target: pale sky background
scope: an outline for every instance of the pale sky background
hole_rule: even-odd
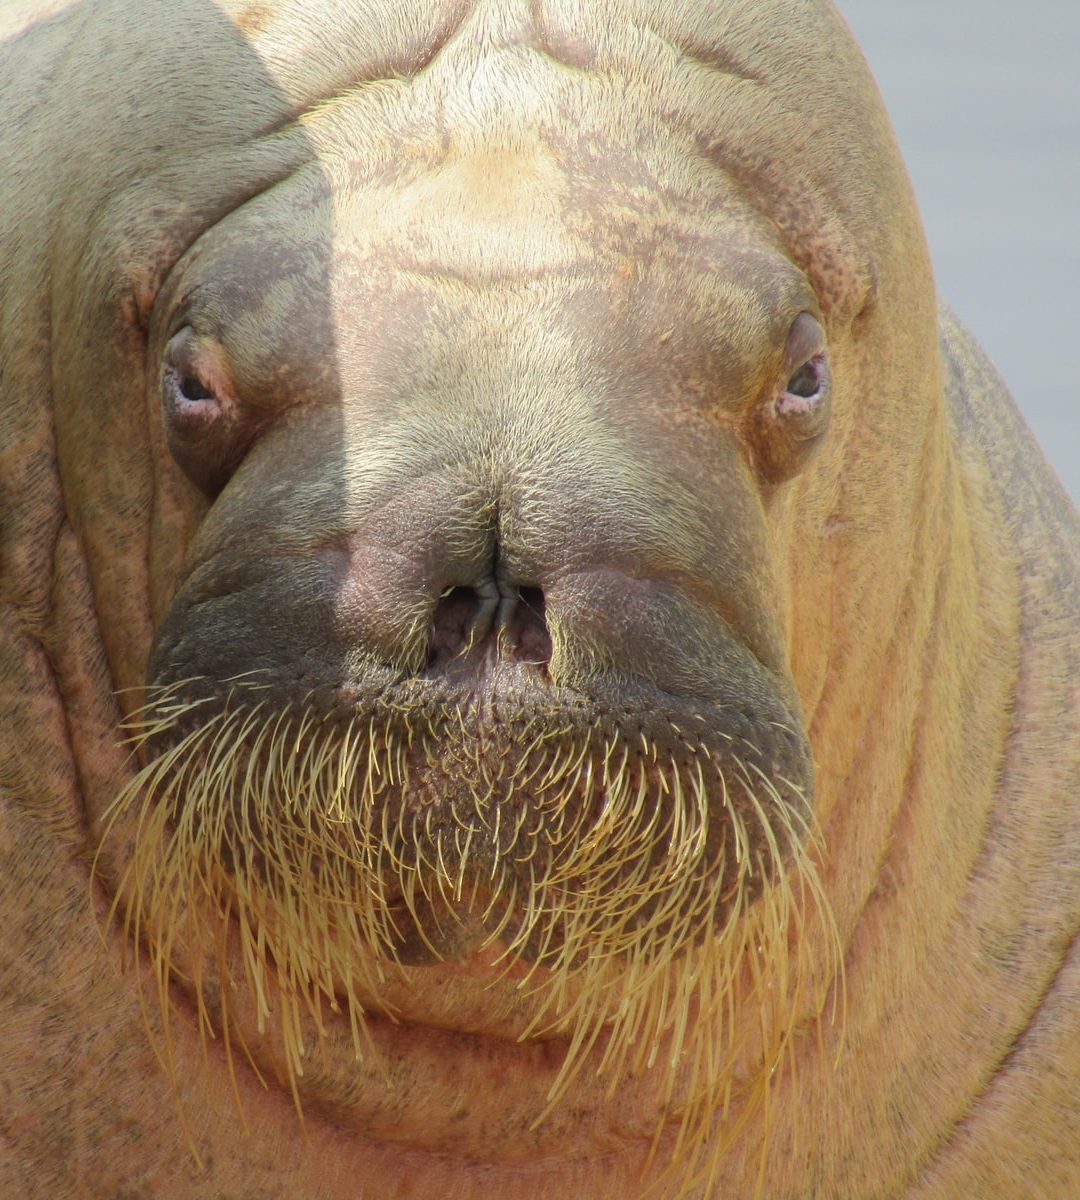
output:
[[[1035,434],[1074,500],[1080,501],[1080,0],[837,0],[869,61],[885,99],[915,186],[934,258],[939,293],[974,333],[1004,376]]]

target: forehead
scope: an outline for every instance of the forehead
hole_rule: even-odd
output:
[[[516,41],[501,45],[462,39],[415,77],[358,86],[307,114],[303,120],[331,192],[338,236],[362,245],[395,241],[415,264],[496,274],[503,270],[566,270],[585,257],[632,255],[635,259],[671,251],[708,256],[717,234],[780,247],[779,232],[751,195],[714,160],[670,80],[643,67],[637,75],[576,70],[534,46]],[[462,263],[437,261],[457,252]]]
[[[491,329],[493,315],[544,305],[588,326],[636,326],[653,337],[663,335],[674,318],[729,326],[734,311],[743,326],[769,327],[816,303],[806,275],[793,263],[773,222],[703,148],[694,126],[678,121],[657,102],[656,82],[575,70],[526,44],[466,46],[415,78],[357,88],[304,117],[314,143],[334,249],[336,301],[354,316],[373,293],[415,323],[423,312],[474,309],[479,296],[485,325]]]
[[[666,361],[745,358],[748,368],[780,343],[800,309],[828,311],[835,299],[822,286],[821,262],[841,281],[861,274],[828,211],[799,213],[765,176],[795,187],[801,204],[820,207],[822,194],[787,126],[792,111],[761,78],[714,54],[712,61],[622,12],[573,39],[559,33],[552,6],[477,5],[415,69],[355,82],[305,107],[298,119],[314,155],[299,175],[225,220],[228,260],[212,255],[203,278],[226,335],[231,324],[244,341],[238,355],[260,346],[270,355],[287,332],[295,360],[331,342],[348,369],[380,376],[403,356],[440,362],[467,344],[473,365],[478,339],[494,346],[580,339],[601,356],[616,358],[662,338]],[[308,336],[314,313],[330,321],[325,333]],[[812,231],[810,243],[791,235],[795,225]]]
[[[778,249],[808,277],[823,309],[846,319],[861,303],[870,281],[868,233],[876,227],[856,210],[869,193],[852,171],[874,174],[874,154],[852,146],[866,135],[854,120],[860,76],[853,49],[828,6],[756,0],[694,0],[689,2],[482,0],[476,3],[423,5],[426,18],[400,16],[383,29],[373,8],[371,41],[386,43],[366,69],[358,58],[349,84],[305,107],[302,122],[334,192],[336,232],[343,244],[375,235],[384,245],[391,234],[446,255],[456,250],[471,270],[564,268],[583,247],[592,260],[603,251],[654,257],[720,231],[729,245],[741,235]]]

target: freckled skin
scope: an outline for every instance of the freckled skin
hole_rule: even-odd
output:
[[[533,1013],[512,972],[497,986],[491,947],[391,979],[368,1003],[406,1016],[372,1026],[384,1063],[357,1062],[344,1020],[309,1036],[299,1125],[278,1049],[239,989],[236,1023],[265,1079],[234,1054],[235,1091],[221,1037],[202,1043],[190,988],[173,987],[172,1080],[152,1050],[162,1030],[157,993],[110,912],[131,841],[102,838],[107,811],[135,768],[119,737],[145,683],[262,671],[284,699],[384,689],[439,670],[482,712],[511,712],[503,680],[531,680],[525,712],[565,715],[571,694],[625,724],[708,713],[716,744],[740,731],[811,794],[823,842],[811,852],[843,952],[843,996],[810,920],[791,929],[808,982],[765,1107],[746,1102],[753,1060],[733,1067],[734,1110],[715,1109],[709,1181],[666,1175],[664,1197],[1063,1197],[1080,1193],[1080,904],[1076,517],[979,348],[937,300],[909,189],[869,75],[827,3],[517,3],[133,3],[12,4],[0,23],[0,605],[0,1195],[443,1198],[643,1195],[679,1130],[647,1071],[611,1090],[588,1070],[536,1128],[560,1041],[516,1038]],[[462,657],[485,563],[521,594],[494,640]],[[828,356],[828,403],[784,389],[816,354]],[[425,781],[436,801],[469,781],[439,765]]]

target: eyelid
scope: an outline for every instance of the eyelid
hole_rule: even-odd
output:
[[[790,330],[785,350],[782,370],[785,380],[812,358],[818,355],[825,354],[827,347],[825,332],[820,323],[811,313],[803,312],[795,319]]]

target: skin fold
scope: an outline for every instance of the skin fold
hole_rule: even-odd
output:
[[[1066,1197],[1080,1192],[1080,865],[1076,516],[983,353],[936,297],[918,213],[872,79],[831,4],[787,2],[255,3],[17,3],[0,15],[0,1005],[0,1194],[22,1197],[608,1198]]]

